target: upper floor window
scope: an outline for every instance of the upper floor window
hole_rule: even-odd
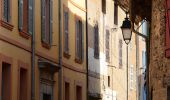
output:
[[[122,61],[122,46],[123,42],[122,44],[122,39],[119,39],[119,47],[118,45],[119,51],[119,68],[122,68],[122,64],[123,66]]]
[[[117,0],[115,0],[114,5],[114,24],[117,25],[118,25],[118,7]]]
[[[83,59],[83,25],[82,20],[81,20],[78,18],[76,18],[76,62],[78,63],[82,63]]]
[[[146,51],[142,51],[142,67],[146,67]]]
[[[64,7],[64,14],[63,12],[64,20],[63,24],[64,22],[64,53],[65,57],[67,55],[69,55],[69,13],[68,8]]]
[[[106,30],[105,43],[105,48],[106,58],[106,62],[110,62],[110,34],[109,30]]]
[[[41,37],[43,44],[45,44],[44,46],[49,48],[52,44],[52,35],[53,31],[52,33],[53,29],[52,29],[53,27],[52,20],[53,16],[52,18],[53,14],[53,11],[52,13],[53,9],[53,0],[42,0],[41,3],[42,3],[41,6],[42,7],[41,10],[41,33],[42,39]]]
[[[99,32],[98,25],[95,25],[94,28],[94,57],[98,59],[99,57]]]
[[[102,11],[105,15],[106,13],[106,0],[102,0]]]
[[[3,21],[8,22],[10,22],[11,18],[11,9],[10,4],[11,0],[3,0]]]
[[[19,5],[18,10],[18,26],[20,33],[20,35],[26,38],[29,38],[28,32],[30,34],[34,33],[33,32],[33,17],[34,19],[33,14],[33,0],[19,0],[19,4],[17,5]]]

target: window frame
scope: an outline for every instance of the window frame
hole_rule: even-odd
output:
[[[2,0],[2,8],[1,6],[2,10],[1,14],[2,16],[0,20],[0,24],[1,22],[0,26],[4,27],[5,28],[10,31],[12,31],[14,27],[11,23],[12,23],[12,12],[11,14],[12,10],[11,8],[12,8],[11,0],[9,0],[9,6],[8,4],[10,12],[9,12],[8,16],[9,15],[8,17],[10,17],[9,20],[10,21],[5,21],[4,14],[4,0]]]

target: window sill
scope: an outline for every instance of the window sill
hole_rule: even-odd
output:
[[[75,62],[79,64],[82,64],[84,62],[80,59],[75,58]]]
[[[63,55],[65,58],[69,59],[71,55],[68,53],[64,52]]]
[[[1,26],[11,31],[13,30],[14,26],[9,23],[2,20],[0,22],[1,22]]]
[[[42,47],[47,48],[45,49],[50,49],[51,45],[50,47],[50,44],[43,41],[42,42]]]
[[[30,34],[22,30],[19,31],[20,36],[21,36],[26,39],[28,39],[32,36]]]

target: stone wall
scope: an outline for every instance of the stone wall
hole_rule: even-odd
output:
[[[152,11],[151,26],[150,43],[150,62],[149,67],[150,77],[150,81],[149,85],[150,89],[150,95],[152,96],[152,100],[167,100],[166,92],[166,88],[168,84],[166,85],[167,84],[163,84],[168,81],[169,78],[168,77],[170,74],[170,59],[166,58],[165,55],[165,19],[165,0],[152,0]]]

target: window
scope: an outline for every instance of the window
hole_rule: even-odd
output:
[[[102,0],[102,11],[105,15],[106,13],[106,0]]]
[[[118,45],[119,51],[119,68],[122,68],[122,64],[123,66],[122,61],[122,41],[123,40],[119,39],[119,47]]]
[[[41,31],[42,41],[44,45],[42,45],[48,48],[52,45],[52,26],[53,28],[52,23],[52,14],[53,16],[52,11],[53,5],[52,1],[54,0],[42,0],[41,16]]]
[[[52,100],[53,91],[54,89],[53,90],[54,86],[54,82],[55,82],[52,77],[53,77],[53,73],[52,75],[49,71],[46,70],[48,69],[40,69],[40,100]]]
[[[66,82],[65,83],[65,100],[70,100],[70,84]]]
[[[10,16],[11,13],[10,8],[10,0],[3,0],[3,19],[4,21],[9,23],[10,21],[11,14]]]
[[[69,54],[69,15],[68,8],[67,10],[65,6],[64,11],[64,52],[65,56]]]
[[[133,89],[133,80],[134,76],[133,78],[134,73],[133,66],[132,64],[130,67],[130,89]]]
[[[118,25],[118,7],[117,0],[115,0],[114,5],[114,24],[117,25]]]
[[[20,68],[20,78],[19,76],[20,80],[20,88],[19,86],[20,90],[20,91],[19,95],[20,93],[19,97],[20,99],[18,100],[27,100],[27,85],[28,87],[27,82],[28,78],[27,77],[27,70],[26,69]]]
[[[33,30],[33,17],[34,19],[33,14],[33,0],[19,0],[19,4],[17,5],[19,5],[18,10],[19,11],[18,14],[18,26],[20,33],[21,36],[25,36],[25,38],[28,38],[27,33],[28,33],[32,34]]]
[[[170,57],[170,0],[166,0],[166,39],[165,37],[166,41],[165,39],[166,43],[165,42],[166,45],[165,49],[166,47],[165,51],[166,57]]]
[[[99,57],[99,34],[98,29],[99,31],[98,26],[99,25],[95,25],[94,28],[94,57],[98,59]]]
[[[110,34],[109,30],[106,30],[105,43],[105,48],[106,58],[106,62],[110,62]]]
[[[77,18],[76,19],[76,62],[78,63],[82,63],[83,59],[83,24],[81,20]]]
[[[110,76],[108,76],[108,87],[110,87]]]
[[[76,86],[76,100],[82,100],[82,87],[80,86]]]
[[[1,86],[2,84],[1,88],[1,92],[2,100],[10,100],[11,98],[11,93],[10,95],[11,91],[11,65],[6,63],[2,63],[2,81]]]

